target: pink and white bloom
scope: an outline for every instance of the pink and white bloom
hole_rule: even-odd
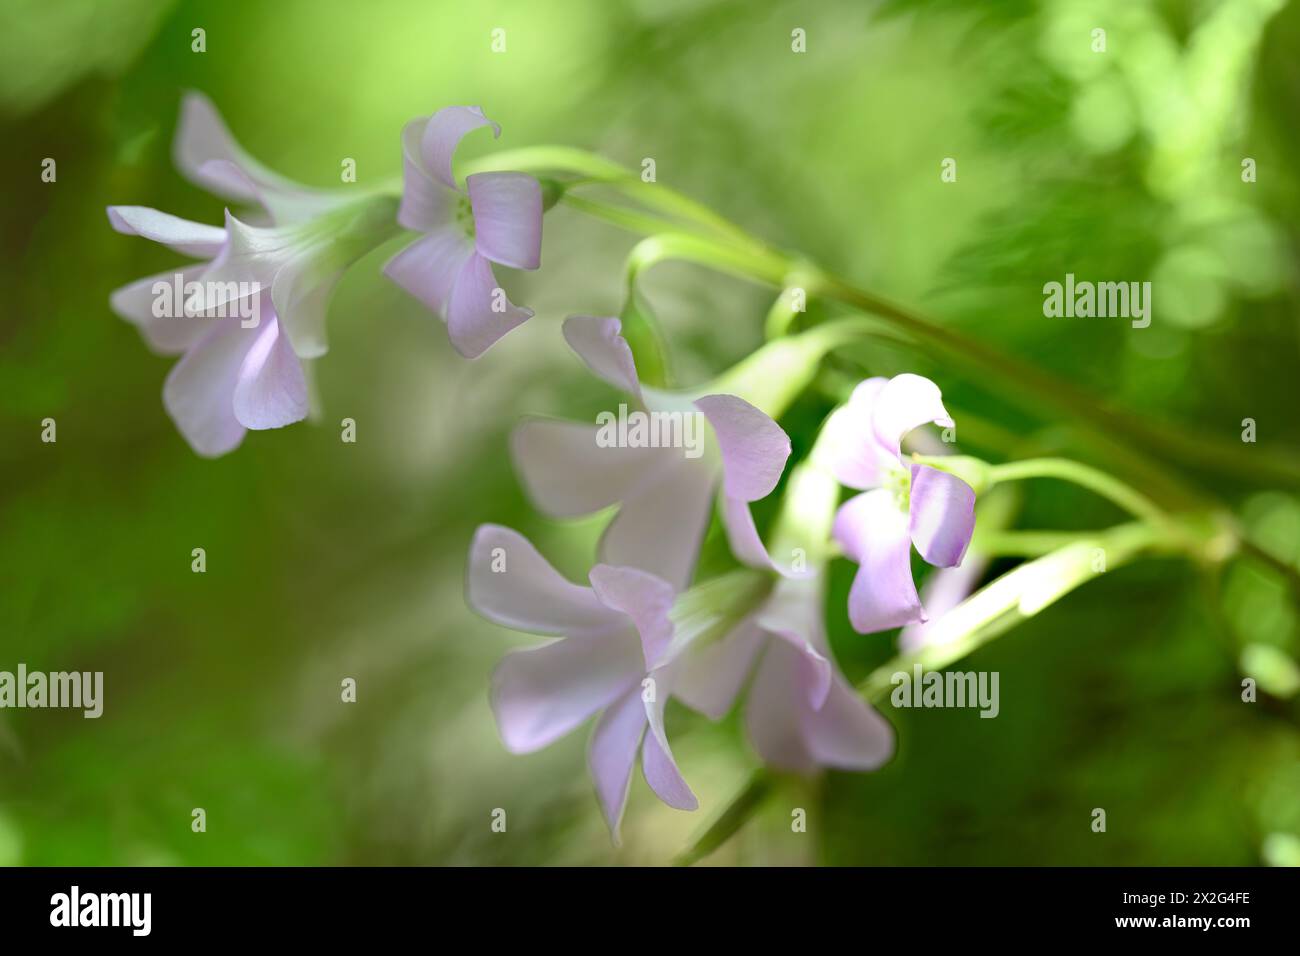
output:
[[[452,156],[465,133],[487,125],[497,137],[501,129],[474,106],[444,107],[432,116],[411,121],[403,128],[403,195],[397,218],[400,226],[426,234],[392,258],[382,271],[446,322],[450,339],[459,354],[475,359],[508,332],[533,316],[532,310],[512,305],[498,286],[491,264],[535,271],[540,265],[543,206],[540,184],[531,175],[515,172],[483,172],[468,176],[462,191],[452,171]]]
[[[644,778],[659,798],[676,809],[695,810],[699,804],[677,767],[664,729],[664,707],[672,692],[673,628],[669,617],[675,590],[664,580],[636,568],[597,565],[590,570],[588,587],[569,582],[521,535],[503,526],[485,525],[479,528],[471,545],[467,575],[467,603],[487,619],[514,630],[560,637],[541,646],[509,653],[498,666],[492,678],[491,703],[504,744],[514,753],[528,753],[544,748],[599,713],[588,751],[588,762],[597,795],[615,843],[630,786],[631,774],[639,752]]]
[[[159,314],[160,287],[172,286],[179,274],[181,283],[202,282],[228,248],[226,231],[142,207],[110,207],[107,214],[115,231],[141,236],[202,261],[139,280],[113,292],[109,300],[115,312],[136,326],[152,350],[160,354],[182,356],[167,377],[163,391],[163,405],[195,452],[208,457],[223,455],[240,445],[247,430],[278,428],[306,417],[308,410],[308,392],[302,365],[282,332],[270,293],[260,291],[259,322],[248,328],[237,316],[212,317],[195,314]]]
[[[649,411],[703,415],[710,429],[702,455],[692,458],[676,447],[600,447],[597,425],[539,419],[525,422],[513,434],[512,448],[517,467],[530,496],[542,511],[555,518],[586,515],[617,505],[619,510],[602,537],[600,556],[604,562],[647,570],[684,591],[690,579],[716,494],[732,550],[746,565],[775,568],[756,531],[748,503],[765,497],[776,487],[791,451],[787,434],[762,411],[735,395],[670,392],[641,385],[631,351],[616,318],[570,317],[562,328],[568,343],[597,376],[636,399]]]
[[[900,446],[907,433],[927,422],[950,428],[953,424],[942,404],[940,389],[930,380],[914,374],[901,374],[891,379],[871,378],[859,384],[846,405],[836,411],[828,422],[825,463],[841,483],[856,489],[872,489],[845,502],[836,517],[833,534],[848,557],[860,565],[849,595],[849,619],[858,633],[869,633],[927,620],[911,573],[910,554],[913,545],[929,564],[943,568],[960,566],[974,530],[975,491],[958,477],[924,464],[905,461]]]

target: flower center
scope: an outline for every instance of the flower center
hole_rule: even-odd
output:
[[[904,513],[910,512],[910,495],[911,475],[910,470],[904,468],[896,467],[890,469],[881,485],[893,494],[896,506]]]
[[[471,239],[475,238],[475,226],[471,202],[467,196],[461,196],[458,201],[454,216],[456,223],[464,232],[467,237]]]

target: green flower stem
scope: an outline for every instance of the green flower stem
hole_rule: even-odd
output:
[[[671,232],[651,235],[634,246],[627,259],[627,272],[629,281],[633,281],[650,266],[663,261],[672,260],[693,262],[736,277],[779,286],[789,270],[789,262],[775,253],[736,249],[700,236],[681,232]]]
[[[933,624],[944,629],[935,642],[911,653],[901,654],[869,674],[857,687],[864,698],[878,705],[888,698],[894,673],[911,671],[915,664],[931,670],[948,666],[1035,614],[1085,583],[1124,564],[1148,549],[1160,550],[1162,533],[1141,522],[1119,526],[1098,534],[1077,536],[1063,547],[1017,567],[972,595]],[[674,860],[677,865],[691,865],[720,848],[744,825],[774,790],[779,776],[764,768],[753,772],[747,782],[697,840]],[[1096,560],[1099,551],[1105,561]]]
[[[981,535],[978,542],[972,541],[970,551],[992,557],[1039,557],[1079,540],[1079,532],[1033,530],[1035,531],[1004,531],[992,532]]]
[[[1155,449],[1217,471],[1262,482],[1281,481],[1293,487],[1300,484],[1300,454],[1253,448],[1247,458],[1237,443],[1200,434],[1189,434],[1175,426],[1146,421],[1105,406],[1087,391],[988,346],[977,339],[934,322],[857,287],[839,277],[802,265],[800,279],[809,296],[818,295],[882,318],[970,372],[1038,416],[1046,406],[1080,423],[1081,437],[1097,450],[1120,461],[1130,473],[1141,472],[1166,500],[1191,507],[1205,503],[1146,450]],[[725,256],[729,271],[782,287],[796,264],[707,207],[660,183],[647,183],[626,167],[586,151],[563,146],[539,146],[497,153],[464,165],[465,173],[505,169],[570,173],[581,178],[579,183],[610,186],[646,208],[674,217],[734,246],[739,256]],[[662,231],[662,221],[639,222],[622,209],[589,200],[582,210],[644,234]],[[743,253],[754,253],[753,261],[746,260]],[[1125,444],[1116,442],[1115,435],[1124,436]]]
[[[566,146],[535,146],[495,153],[462,166],[464,175],[485,171],[508,170],[531,172],[549,171],[570,173],[583,178],[581,184],[600,184],[612,187],[645,207],[694,224],[741,247],[761,249],[765,246],[742,228],[716,213],[708,207],[662,184],[645,182],[632,170],[596,154]]]
[[[1037,458],[990,466],[988,474],[991,483],[996,483],[1035,478],[1054,478],[1071,482],[1088,489],[1109,500],[1134,516],[1156,527],[1170,526],[1170,517],[1149,498],[1108,473],[1078,462],[1061,458]]]
[[[675,224],[660,217],[647,215],[635,209],[591,200],[566,191],[559,202],[592,217],[612,224],[632,232],[651,235],[675,229]]]

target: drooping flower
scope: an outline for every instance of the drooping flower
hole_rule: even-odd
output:
[[[538,419],[525,422],[516,431],[511,442],[516,464],[532,500],[552,517],[576,517],[617,505],[619,509],[602,538],[600,556],[607,563],[642,568],[668,581],[679,591],[688,586],[716,492],[731,548],[740,560],[754,567],[775,568],[757,532],[748,504],[769,495],[778,483],[791,449],[786,433],[762,411],[735,395],[670,392],[641,385],[630,348],[620,333],[621,325],[617,318],[570,317],[562,329],[568,343],[596,375],[635,398],[650,413],[703,416],[710,428],[701,454],[692,458],[680,447],[601,446],[596,425]]]
[[[912,545],[929,564],[942,568],[960,566],[974,529],[975,491],[963,480],[931,466],[904,460],[900,444],[909,431],[929,422],[950,428],[953,424],[942,403],[940,390],[931,380],[912,374],[901,374],[891,379],[871,378],[859,384],[846,404],[828,420],[825,464],[843,485],[866,491],[843,504],[834,523],[834,536],[848,557],[860,565],[849,595],[849,619],[858,633],[869,633],[927,620],[913,581],[910,559]]]
[[[281,427],[304,418],[308,410],[307,387],[301,363],[283,334],[271,295],[266,291],[255,292],[259,299],[246,314],[256,316],[256,324],[248,324],[231,310],[220,316],[203,315],[170,308],[173,288],[205,281],[214,260],[227,251],[227,231],[141,207],[109,207],[109,220],[117,232],[144,237],[205,261],[142,279],[116,290],[109,299],[115,312],[138,327],[151,349],[160,354],[182,356],[167,377],[163,391],[164,406],[189,444],[201,455],[212,457],[228,453],[240,444],[246,431]]]
[[[876,769],[892,754],[894,737],[891,725],[852,688],[834,663],[824,626],[825,583],[824,562],[818,557],[829,534],[838,493],[834,478],[807,462],[796,469],[787,488],[776,532],[786,546],[798,542],[809,556],[808,573],[798,577],[780,576],[769,594],[714,641],[696,641],[686,646],[677,661],[674,694],[689,706],[716,720],[727,712],[750,678],[745,706],[745,726],[752,745],[766,764],[781,770],[809,773],[825,768],[860,771]]]
[[[189,91],[182,96],[180,117],[173,142],[173,159],[180,172],[191,182],[221,198],[260,207],[273,222],[283,225],[307,221],[358,198],[356,188],[318,189],[299,184],[268,169],[246,152],[234,138],[213,103],[201,93]]]
[[[459,188],[452,170],[452,157],[464,134],[488,125],[498,137],[501,129],[484,115],[480,107],[454,106],[408,123],[403,130],[403,193],[398,215],[400,226],[426,234],[392,258],[384,267],[384,273],[446,322],[450,339],[457,352],[468,358],[478,357],[505,334],[531,317],[533,311],[512,305],[498,285],[491,264],[535,271],[540,265],[543,205],[540,185],[531,175],[515,172],[483,172],[467,176],[464,190]]]
[[[114,311],[137,326],[155,352],[183,355],[164,386],[164,405],[193,449],[205,456],[222,455],[239,445],[246,430],[279,427],[304,418],[308,412],[307,385],[301,361],[325,354],[325,316],[332,290],[349,265],[393,234],[394,198],[362,191],[310,189],[276,175],[248,156],[231,136],[212,104],[199,93],[185,95],[174,145],[174,159],[185,177],[225,198],[254,204],[270,225],[250,225],[227,211],[225,229],[190,222],[147,207],[115,206],[108,209],[109,222],[116,231],[145,237],[204,262],[128,284],[109,296]],[[251,322],[234,320],[234,315],[252,316]],[[172,296],[172,285],[184,292]]]
[[[662,801],[677,809],[694,810],[699,804],[676,765],[664,729],[664,708],[672,692],[673,628],[669,617],[675,592],[668,582],[638,569],[601,564],[590,569],[590,587],[568,582],[521,534],[494,524],[479,527],[471,546],[467,576],[467,603],[487,619],[515,630],[561,637],[542,646],[511,652],[500,662],[492,678],[491,703],[503,741],[513,753],[527,753],[544,748],[599,713],[588,752],[588,763],[602,809],[615,841],[639,751],[645,781]]]

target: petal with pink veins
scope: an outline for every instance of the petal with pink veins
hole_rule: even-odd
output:
[[[216,457],[231,451],[241,443],[246,430],[234,414],[234,396],[244,359],[255,339],[255,330],[241,328],[237,319],[194,319],[209,325],[209,330],[177,363],[166,378],[163,391],[164,406],[182,434],[196,452],[204,457]]]
[[[642,767],[647,783],[662,801],[676,809],[693,811],[699,807],[698,800],[685,781],[675,761],[667,739],[664,723],[664,709],[669,695],[668,676],[663,669],[649,674],[654,691],[652,700],[642,698],[650,732],[645,737],[642,748]]]
[[[911,538],[920,554],[929,564],[939,567],[954,567],[960,564],[972,537],[975,523],[974,507],[976,498],[974,490],[960,478],[935,468],[919,464],[912,467],[909,522]]]
[[[445,321],[446,309],[457,279],[473,252],[473,246],[460,230],[449,226],[437,229],[418,239],[392,257],[382,268],[383,274]]]
[[[563,322],[562,332],[567,342],[594,374],[615,387],[637,398],[641,398],[641,388],[631,348],[621,334],[620,319],[584,316],[571,316]]]
[[[943,427],[952,427],[954,423],[944,408],[938,386],[927,378],[910,373],[903,373],[892,378],[881,388],[875,399],[872,409],[872,431],[877,442],[897,459],[901,454],[901,442],[906,434],[921,425],[932,422]]]
[[[471,203],[475,230],[475,244],[479,253],[494,262],[513,268],[529,270],[539,269],[543,216],[541,188],[536,179],[524,173],[504,172],[488,172],[468,176],[466,183]]]
[[[225,229],[184,219],[148,207],[134,206],[109,206],[106,211],[113,230],[123,234],[139,236],[164,245],[180,254],[209,260],[219,254],[226,245],[227,234]]]
[[[720,446],[723,463],[724,491],[728,496],[746,501],[758,500],[772,492],[779,480],[791,451],[789,438],[776,422],[756,407],[734,395],[709,395],[696,400],[694,404],[708,419]]]
[[[673,637],[673,625],[669,617],[675,597],[674,589],[668,582],[650,573],[631,567],[598,564],[591,569],[589,579],[597,598],[607,607],[626,614],[634,625],[640,637],[646,671],[652,670],[660,665]]]
[[[489,261],[475,251],[464,264],[453,287],[446,311],[449,336],[453,346],[464,358],[477,358],[503,336],[533,316],[532,310],[513,305],[498,286]]]
[[[511,450],[515,465],[530,498],[539,509],[553,517],[569,517],[590,514],[630,498],[641,487],[657,481],[660,472],[673,466],[673,456],[665,456],[658,448],[617,446],[603,447],[598,442],[599,427],[576,422],[530,419],[520,424],[511,436]]]
[[[515,651],[504,657],[492,674],[491,703],[504,744],[514,753],[528,753],[542,748],[560,738],[631,689],[637,688],[644,670],[636,638],[630,633],[561,638],[537,648]]]
[[[273,316],[268,320],[264,318],[253,342],[242,363],[233,397],[235,418],[246,428],[256,430],[278,428],[306,418],[309,408],[307,388],[301,362],[290,347],[286,337],[281,335],[278,321]]]
[[[891,490],[878,489],[853,497],[841,507],[835,518],[833,535],[850,558],[860,564],[849,594],[849,617],[854,629],[863,634],[901,626],[926,619],[912,578],[910,562],[911,542],[907,515],[900,510]]]
[[[523,535],[501,525],[485,524],[476,529],[469,553],[466,586],[466,601],[473,610],[497,624],[530,633],[581,635],[607,634],[627,629],[626,616],[603,605],[590,587],[574,584],[563,577]]]
[[[641,699],[641,687],[637,685],[610,705],[603,713],[597,723],[588,750],[588,763],[599,801],[615,845],[619,844],[620,825],[629,790],[632,770],[646,725],[646,715]]]
[[[500,127],[487,118],[479,106],[452,106],[443,108],[429,118],[422,133],[420,154],[423,159],[425,169],[445,186],[451,189],[457,188],[452,168],[452,159],[462,137],[475,129],[485,126],[491,127],[495,139],[500,136]]]

